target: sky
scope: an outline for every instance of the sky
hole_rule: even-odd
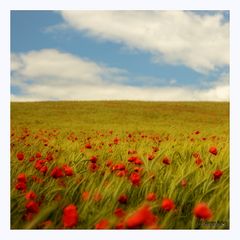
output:
[[[229,101],[229,11],[224,11],[11,11],[11,101],[76,100],[133,100],[156,101]]]

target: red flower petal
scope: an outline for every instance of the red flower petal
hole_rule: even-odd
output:
[[[209,208],[206,203],[198,203],[195,207],[193,211],[193,212],[195,216],[195,217],[206,220],[211,218],[212,216],[212,212]]]
[[[69,205],[68,206],[64,208],[63,215],[63,219],[62,219],[64,227],[67,228],[71,228],[77,225],[78,219],[77,207],[75,205],[71,204]]]

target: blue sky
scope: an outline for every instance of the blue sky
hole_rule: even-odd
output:
[[[151,100],[198,100],[225,101],[229,99],[229,11],[142,11],[88,12],[66,11],[60,12],[46,11],[11,11],[11,92],[13,101],[52,100],[91,100],[114,99]]]

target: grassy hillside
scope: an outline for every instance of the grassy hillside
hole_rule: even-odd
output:
[[[220,131],[220,125],[224,131],[228,129],[229,119],[229,103],[195,102],[149,102],[127,101],[104,101],[74,102],[47,102],[25,103],[11,103],[11,120],[12,126],[24,127],[29,125],[34,128],[48,128],[59,127],[63,129],[71,128],[76,129],[80,128],[85,130],[96,129],[104,129],[115,128],[121,130],[135,130],[154,131],[163,130],[170,133],[174,127],[176,131],[182,130],[191,131],[199,128],[207,133],[214,133],[215,130]]]
[[[11,225],[13,229],[32,228],[51,228],[55,229],[68,228],[90,229],[97,228],[114,228],[195,229],[216,229],[229,227],[229,103],[193,102],[148,102],[126,101],[85,101],[81,102],[47,102],[25,103],[11,103]],[[70,224],[66,221],[65,210],[69,205],[75,209],[74,218]],[[63,174],[59,177],[55,177],[53,171],[57,166]],[[128,200],[124,204],[119,199],[123,194]],[[29,191],[33,191],[36,196],[29,199]],[[198,210],[203,202],[207,210]],[[66,165],[68,169],[73,174],[67,174]],[[152,219],[147,222],[143,219]]]

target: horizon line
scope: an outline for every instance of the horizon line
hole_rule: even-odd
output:
[[[141,100],[115,99],[111,99],[91,100],[78,99],[74,100],[67,100],[63,99],[65,100],[32,100],[28,101],[22,100],[10,100],[11,103],[30,103],[47,102],[102,102],[106,101],[111,102],[115,101],[122,102],[205,102],[222,103],[230,103],[230,100],[215,100],[217,101],[211,100]]]

